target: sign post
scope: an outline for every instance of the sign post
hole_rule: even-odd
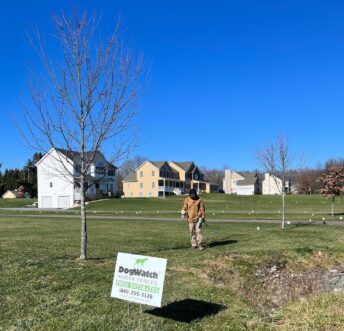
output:
[[[157,307],[161,307],[161,303],[165,276],[167,261],[167,259],[123,253],[118,253],[117,258],[111,294],[112,297],[136,303],[149,305]]]

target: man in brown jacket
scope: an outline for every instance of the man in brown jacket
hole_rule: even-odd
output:
[[[201,231],[201,226],[204,221],[205,213],[205,209],[203,199],[197,196],[197,193],[195,189],[191,189],[188,197],[184,201],[181,213],[183,218],[187,218],[191,240],[191,244],[193,248],[197,248],[203,251],[202,241],[203,237]]]

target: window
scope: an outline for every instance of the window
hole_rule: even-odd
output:
[[[142,190],[144,186],[143,183],[140,183],[140,187]]]
[[[140,171],[140,177],[143,177],[143,171]]]
[[[128,181],[127,185],[128,189],[130,187],[130,183]]]
[[[115,170],[108,170],[108,176],[115,176]]]
[[[153,169],[152,171],[152,175],[154,178],[155,175],[155,171]]]
[[[54,187],[53,186],[53,183],[51,181],[49,184],[50,188]]]
[[[155,182],[152,182],[152,188],[155,188]]]
[[[132,193],[131,191],[130,196],[133,197],[133,192]]]
[[[142,197],[142,192],[141,193],[140,191],[139,196]]]

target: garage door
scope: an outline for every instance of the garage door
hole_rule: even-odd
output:
[[[58,199],[58,208],[60,208],[65,209],[70,208],[70,200],[69,196],[59,196]]]
[[[50,196],[42,196],[42,208],[52,208],[52,197]]]

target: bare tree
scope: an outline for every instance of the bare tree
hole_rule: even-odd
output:
[[[130,123],[136,113],[139,98],[142,94],[143,80],[143,64],[141,55],[128,50],[124,45],[120,21],[118,21],[112,34],[103,43],[97,32],[100,22],[95,14],[89,15],[85,12],[81,14],[75,13],[69,16],[64,14],[53,17],[57,47],[48,55],[42,36],[38,31],[35,38],[30,39],[34,48],[38,54],[43,67],[43,73],[37,77],[33,78],[30,88],[32,103],[24,105],[25,129],[21,130],[30,145],[40,151],[47,152],[52,148],[63,149],[70,152],[74,168],[78,169],[78,178],[73,171],[74,179],[80,184],[81,204],[81,250],[80,259],[87,259],[87,235],[85,194],[88,188],[87,183],[87,178],[91,164],[99,151],[105,148],[112,150],[113,154],[107,158],[113,162],[122,156],[126,154],[133,145],[128,133]],[[64,166],[64,158],[59,156],[55,160]]]
[[[223,184],[224,172],[224,170],[218,169],[210,169],[206,167],[201,167],[200,169],[204,175],[206,180],[212,183],[212,184],[216,184],[219,188],[222,188]]]
[[[316,181],[323,183],[323,187],[320,189],[320,193],[325,196],[330,197],[332,202],[331,215],[334,216],[334,206],[335,198],[339,196],[344,193],[344,165],[337,165],[333,164],[328,166],[327,172],[321,175]]]
[[[281,228],[284,229],[285,219],[285,199],[286,177],[290,166],[291,158],[287,138],[283,135],[278,135],[273,143],[267,145],[260,151],[256,153],[257,160],[260,165],[264,171],[269,173],[272,177],[278,189],[281,196]],[[281,181],[279,183],[279,176]]]
[[[117,172],[116,177],[116,183],[118,191],[121,192],[123,191],[123,185],[122,181],[126,175],[127,176],[130,173],[136,170],[144,161],[148,160],[148,158],[144,156],[138,155],[137,155],[131,159],[128,159],[122,164]]]

